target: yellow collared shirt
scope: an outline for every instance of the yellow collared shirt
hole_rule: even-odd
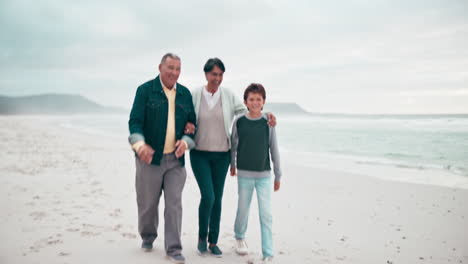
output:
[[[163,85],[163,89],[166,96],[168,100],[168,115],[167,124],[166,135],[163,153],[166,154],[171,153],[175,151],[176,136],[175,135],[175,106],[176,88],[169,89],[167,88]]]

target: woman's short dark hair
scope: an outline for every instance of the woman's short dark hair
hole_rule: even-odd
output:
[[[225,67],[222,61],[218,58],[210,58],[205,64],[203,69],[205,73],[211,72],[215,66],[219,67],[224,73],[225,71]]]
[[[261,84],[257,83],[252,83],[245,89],[244,94],[244,101],[248,101],[247,100],[249,93],[255,93],[260,94],[263,98],[264,101],[266,98],[266,92],[264,88]]]

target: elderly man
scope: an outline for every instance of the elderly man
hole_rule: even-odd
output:
[[[158,207],[161,194],[164,190],[165,208],[164,212],[165,226],[165,248],[167,257],[174,263],[185,263],[185,259],[181,252],[182,191],[186,180],[186,172],[184,166],[184,153],[187,148],[193,148],[193,135],[184,134],[186,123],[197,123],[191,94],[187,88],[177,83],[181,68],[180,58],[176,55],[169,53],[164,55],[159,66],[160,75],[138,87],[130,115],[129,124],[130,135],[128,140],[136,154],[136,187],[138,211],[138,227],[142,242],[142,248],[146,251],[152,250],[153,243],[157,236],[158,220]]]

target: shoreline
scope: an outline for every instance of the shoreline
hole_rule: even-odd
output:
[[[292,151],[282,151],[281,153],[287,154],[290,161],[296,164],[301,164],[305,163],[312,168],[318,168],[334,170],[346,173],[360,174],[365,176],[377,178],[383,180],[425,185],[429,185],[453,188],[468,189],[468,176],[461,175],[447,169],[424,167],[399,165],[392,163],[387,164],[383,163],[376,163],[365,158],[353,157],[344,155],[340,155]]]
[[[346,168],[340,171],[356,173],[363,173],[367,176],[376,177],[386,180],[422,184],[468,189],[468,174],[463,174],[468,172],[460,172],[455,169],[448,169],[442,165],[432,164],[413,164],[407,161],[394,160],[387,158],[368,157],[344,154],[338,154],[314,152],[294,151],[284,148],[280,146],[281,156],[293,156],[302,162],[308,163],[308,160],[319,160],[315,164],[328,164],[329,167],[336,169],[335,163],[342,164],[346,164]],[[78,132],[99,137],[104,136],[110,136],[116,138],[127,137],[127,128],[125,123],[118,129],[113,130],[108,135],[105,129],[95,128],[81,124],[77,125],[68,121],[57,124],[62,128],[69,129]],[[54,116],[43,115],[38,117],[44,120],[53,120],[62,121],[67,118],[77,119],[81,119],[89,117],[96,117],[96,115]],[[127,115],[118,114],[110,115],[103,114],[102,117],[119,118],[117,117],[127,118]],[[382,174],[377,172],[385,170],[391,171],[391,175],[396,175],[396,177],[389,177],[390,173]],[[33,119],[37,116],[26,116],[24,117]],[[322,165],[318,165],[318,167],[327,168]]]

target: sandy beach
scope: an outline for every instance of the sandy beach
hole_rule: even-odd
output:
[[[0,141],[1,149],[0,160],[0,235],[3,239],[0,245],[0,263],[114,263],[171,263],[165,259],[163,238],[164,222],[160,219],[159,236],[151,253],[141,252],[137,226],[137,214],[135,192],[134,157],[127,143],[127,135],[115,136],[93,135],[57,125],[61,120],[74,117],[58,116],[1,116]],[[273,220],[275,263],[381,263],[385,264],[442,263],[468,263],[468,179],[442,170],[424,170],[356,164],[351,161],[316,158],[312,155],[283,152],[282,156],[283,178],[281,190],[273,195]],[[237,204],[237,185],[235,177],[227,176],[224,196],[219,247],[225,252],[222,258],[197,256],[196,250],[199,191],[188,161],[187,180],[183,195],[183,251],[188,263],[246,263],[251,260],[258,264],[261,257],[259,223],[255,198],[251,210],[247,239],[250,253],[248,257],[239,257],[234,251],[233,225]],[[408,182],[408,178],[420,180]],[[163,216],[163,205],[159,214]]]

